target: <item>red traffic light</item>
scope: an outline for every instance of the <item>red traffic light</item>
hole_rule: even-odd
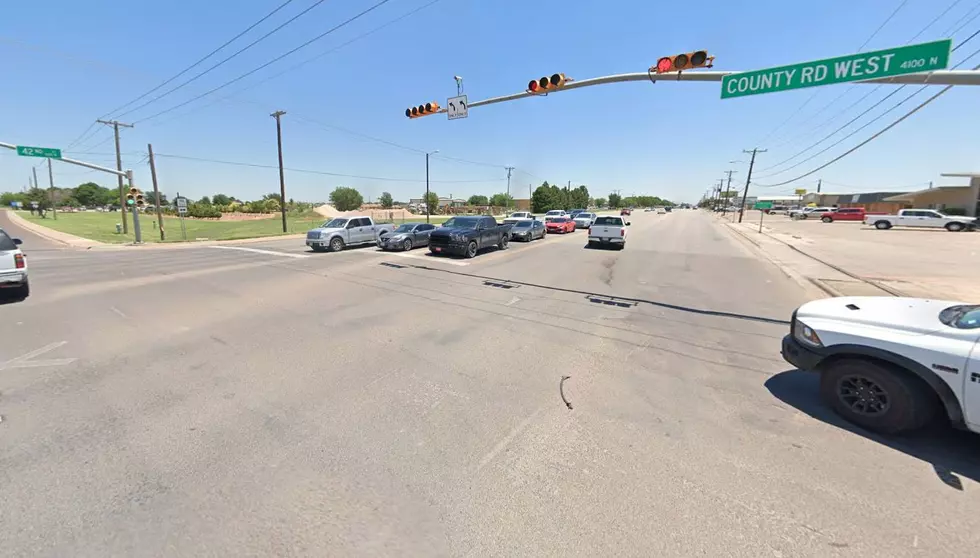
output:
[[[528,85],[528,91],[532,92],[533,93],[538,91],[539,87],[538,81],[536,80],[531,80]]]
[[[572,80],[561,73],[557,73],[550,76],[544,76],[537,80],[532,80],[528,83],[527,92],[534,94],[542,94],[562,88],[567,82]]]
[[[668,57],[664,57],[659,59],[656,66],[656,71],[659,73],[665,73],[670,71],[672,66],[672,60]]]
[[[712,66],[714,58],[708,55],[707,51],[702,50],[660,58],[655,66],[652,66],[648,71],[659,73],[677,72],[690,69]]]

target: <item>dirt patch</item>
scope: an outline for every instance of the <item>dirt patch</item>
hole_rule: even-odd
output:
[[[367,205],[363,206],[359,210],[344,212],[338,210],[333,206],[329,204],[324,204],[314,209],[319,214],[328,218],[339,217],[362,216],[369,216],[378,221],[403,221],[407,219],[417,218],[418,216],[404,209],[399,208],[383,209],[379,206]]]

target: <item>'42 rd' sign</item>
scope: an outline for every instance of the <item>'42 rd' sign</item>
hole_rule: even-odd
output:
[[[841,83],[889,77],[944,69],[948,66],[951,49],[951,39],[937,41],[790,65],[727,75],[722,80],[722,99]]]

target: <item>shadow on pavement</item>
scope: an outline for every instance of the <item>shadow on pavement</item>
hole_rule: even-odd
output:
[[[819,400],[819,374],[795,370],[778,373],[766,381],[765,386],[776,398],[816,419],[828,424],[861,436],[931,464],[938,478],[947,485],[958,490],[963,490],[961,476],[980,483],[980,438],[972,433],[951,428],[942,420],[920,431],[906,435],[889,437],[872,433],[846,421]]]
[[[607,294],[538,284],[515,280],[497,278],[452,270],[428,267],[424,265],[410,265],[409,267],[421,270],[439,272],[508,284],[520,285],[554,291],[583,295],[587,297],[600,297],[615,301],[631,302],[638,304],[645,304],[663,308],[702,315],[736,319],[788,326],[791,323],[787,320],[727,312],[695,308],[662,302]]]

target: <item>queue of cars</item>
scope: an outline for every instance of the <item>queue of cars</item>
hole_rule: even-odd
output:
[[[975,217],[947,215],[938,210],[909,208],[900,210],[894,215],[882,213],[869,212],[862,208],[820,207],[805,207],[805,208],[789,210],[786,215],[795,220],[818,219],[825,223],[832,223],[838,221],[861,222],[880,230],[886,230],[896,227],[929,228],[943,228],[951,232],[969,231],[976,230],[978,223]]]

